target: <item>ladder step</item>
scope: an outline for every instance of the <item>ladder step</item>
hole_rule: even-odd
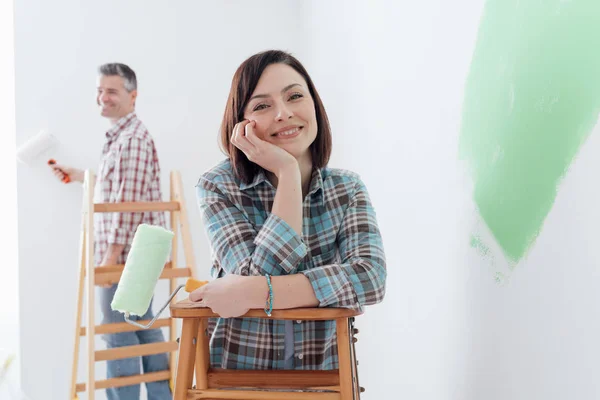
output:
[[[111,203],[94,203],[94,212],[98,213],[117,212],[148,212],[171,211],[180,211],[180,203],[176,201],[169,202],[133,202]]]
[[[144,329],[130,324],[126,322],[121,323],[112,323],[108,324],[96,325],[95,330],[95,334],[108,334],[126,332],[132,332],[142,330]],[[171,318],[165,318],[161,319],[157,319],[152,326],[152,328],[159,328],[166,327],[170,326]],[[80,336],[86,336],[86,327],[80,327]],[[137,322],[144,325],[150,322],[150,320],[142,320]]]
[[[95,282],[97,285],[104,284],[113,284],[118,283],[123,271],[123,267],[116,271],[116,267],[110,267],[97,267],[95,270],[96,277],[95,278]],[[162,272],[159,279],[171,279],[178,278],[191,277],[191,268],[165,268]],[[110,270],[105,270],[102,268],[110,268]]]
[[[122,272],[124,268],[124,264],[115,264],[117,265],[99,266],[95,266],[94,269],[98,275],[99,272],[100,273],[121,272]],[[166,262],[163,268],[166,269],[172,268],[172,263],[170,262]]]
[[[96,271],[96,274],[100,274],[116,272],[122,272],[124,268],[124,264],[115,264],[117,265],[100,266],[96,266],[94,267],[94,271]],[[164,268],[163,266],[164,269],[171,268],[172,268],[172,263],[170,262],[166,262]]]
[[[133,357],[151,355],[172,352],[178,350],[178,344],[175,340],[170,342],[164,342],[144,344],[140,345],[126,346],[97,351],[95,353],[95,361],[103,361],[121,359]]]
[[[113,378],[101,380],[95,382],[95,389],[103,389],[115,387],[120,387],[132,385],[147,382],[153,382],[165,380],[169,380],[171,377],[171,372],[167,370],[165,371],[153,372],[144,374]],[[76,386],[76,392],[82,392],[86,390],[86,383],[78,383]]]
[[[264,389],[275,388],[304,389],[309,388],[316,389],[325,387],[331,389],[339,388],[340,381],[339,374],[339,370],[273,370],[266,374],[261,370],[232,370],[226,369],[210,368],[208,371],[208,387],[217,389],[221,388],[242,387],[251,387]]]
[[[283,392],[277,391],[262,391],[242,390],[214,389],[196,390],[192,389],[187,391],[187,400],[213,399],[218,399],[235,400],[239,399],[250,400],[278,400],[282,399],[293,400],[313,400],[317,399],[324,400],[341,400],[341,393],[329,392],[322,392],[318,393],[312,392],[297,392],[287,391]]]

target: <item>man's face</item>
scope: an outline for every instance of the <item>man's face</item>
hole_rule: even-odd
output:
[[[125,82],[123,78],[117,75],[113,76],[109,76],[99,75],[97,82],[97,102],[101,111],[101,115],[114,121],[120,119],[133,111],[135,107],[135,101],[137,94],[136,90],[129,92],[125,87]]]

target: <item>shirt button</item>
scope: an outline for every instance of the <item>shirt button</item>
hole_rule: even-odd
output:
[[[298,359],[302,360],[303,358],[303,354],[300,354],[296,357],[298,357]]]

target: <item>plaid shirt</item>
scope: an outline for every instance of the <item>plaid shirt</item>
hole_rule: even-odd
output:
[[[202,176],[196,186],[200,210],[213,252],[212,276],[217,278],[229,273],[244,275],[282,275],[302,273],[310,280],[321,307],[358,308],[382,301],[385,291],[386,272],[384,250],[374,211],[365,186],[357,175],[347,171],[325,168],[313,172],[309,193],[303,201],[303,233],[302,238],[282,219],[271,213],[276,190],[261,171],[250,184],[243,184],[235,177],[230,163],[227,159]],[[233,369],[284,369],[285,321],[262,319],[219,318],[212,321],[209,328],[211,336],[211,366]],[[295,369],[338,369],[335,321],[295,321],[293,325]]]
[[[162,201],[160,185],[160,170],[158,158],[153,140],[146,128],[133,112],[118,121],[111,129],[106,132],[106,140],[103,150],[94,192],[94,203],[134,202],[141,201]],[[100,264],[107,251],[109,244],[117,244],[126,245],[117,262],[123,265],[129,251],[135,231],[140,223],[144,223],[166,227],[164,213],[156,213],[141,212],[139,213],[94,213],[94,222],[95,256],[96,265]]]

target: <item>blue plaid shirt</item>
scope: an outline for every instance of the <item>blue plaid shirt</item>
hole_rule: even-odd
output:
[[[303,233],[302,238],[282,219],[271,213],[276,190],[263,172],[258,173],[250,184],[241,183],[235,176],[230,161],[226,160],[201,176],[197,186],[197,196],[205,228],[211,244],[213,261],[211,273],[215,278],[228,274],[253,275],[282,275],[302,273],[308,278],[312,285],[320,307],[356,308],[381,302],[385,293],[386,272],[384,250],[374,211],[364,184],[355,173],[337,169],[314,169],[309,191],[303,202]],[[212,367],[234,369],[284,369],[285,321],[263,319],[217,318],[209,326]],[[293,323],[294,339],[294,369],[338,369],[335,321],[298,321]]]

